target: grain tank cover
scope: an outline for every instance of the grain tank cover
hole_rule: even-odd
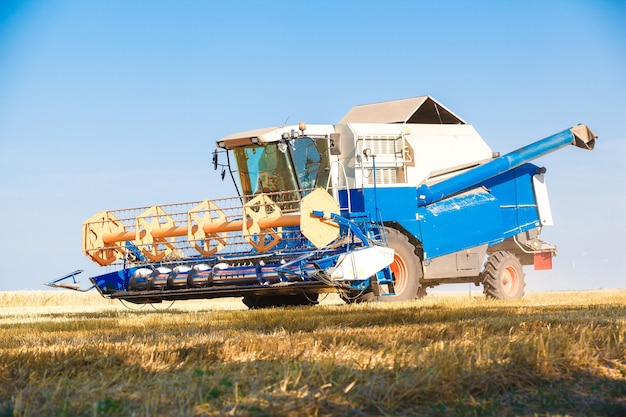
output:
[[[339,124],[356,123],[372,123],[393,124],[397,123],[424,124],[466,124],[465,121],[446,108],[430,96],[421,96],[417,97],[355,106],[340,120]]]

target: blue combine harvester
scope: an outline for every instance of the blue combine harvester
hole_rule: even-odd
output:
[[[103,296],[138,303],[154,303],[171,300],[241,296],[248,307],[315,304],[320,293],[335,292],[348,302],[409,300],[425,296],[427,288],[448,283],[474,283],[482,286],[488,298],[515,299],[524,296],[524,265],[533,265],[537,269],[549,269],[557,247],[540,240],[541,228],[552,223],[544,176],[546,170],[528,162],[568,145],[592,150],[597,136],[584,125],[578,125],[502,156],[493,152],[471,126],[429,96],[356,106],[337,125],[304,125],[268,128],[235,134],[219,139],[213,155],[214,168],[222,167],[222,180],[228,172],[239,193],[233,198],[100,212],[83,223],[83,252],[96,263],[114,270],[89,279]],[[79,290],[74,272],[47,284]]]

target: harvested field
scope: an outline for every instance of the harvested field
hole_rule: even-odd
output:
[[[436,293],[418,302],[347,305],[332,297],[319,306],[246,311],[238,300],[179,302],[164,312],[149,307],[132,311],[95,293],[82,294],[59,291],[0,293],[0,416],[292,416],[321,415],[372,416],[376,415],[473,416],[626,416],[626,289],[582,292],[532,293],[517,302],[502,302],[462,294]]]

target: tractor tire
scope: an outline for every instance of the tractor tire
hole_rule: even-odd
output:
[[[394,295],[384,295],[388,290],[385,285],[380,287],[381,294],[377,296],[372,292],[366,292],[357,297],[352,298],[352,302],[368,302],[372,301],[383,302],[392,302],[413,300],[426,296],[426,290],[421,283],[421,279],[423,276],[422,264],[420,259],[416,252],[415,246],[409,242],[408,237],[396,229],[390,228],[385,228],[388,241],[388,246],[395,250],[394,259],[390,267],[394,276]]]
[[[256,295],[247,295],[243,297],[242,302],[250,309],[259,309],[276,307],[299,306],[310,306],[317,305],[318,303],[319,294],[315,293],[301,293],[303,294],[283,295],[262,296]]]
[[[523,297],[525,285],[524,274],[520,261],[513,253],[505,251],[499,251],[490,255],[481,274],[481,281],[483,284],[483,291],[487,298],[505,300],[521,299]]]

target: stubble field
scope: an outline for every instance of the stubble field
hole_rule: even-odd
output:
[[[319,306],[246,311],[238,300],[178,302],[165,312],[148,307],[133,312],[94,293],[81,294],[61,291],[0,293],[0,416],[324,416],[422,415],[427,416],[626,416],[626,290],[600,291],[527,294],[523,300],[512,302],[489,301],[478,295],[437,293],[419,301],[405,303],[344,305],[332,296]]]

